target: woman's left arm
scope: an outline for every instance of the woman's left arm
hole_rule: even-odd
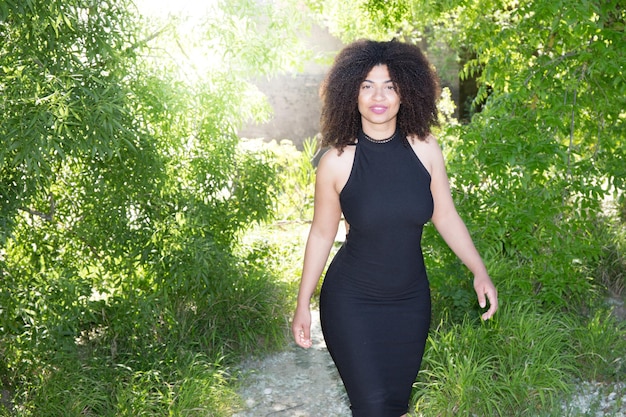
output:
[[[434,202],[434,209],[432,221],[440,235],[452,250],[474,275],[474,286],[481,308],[486,307],[486,299],[489,299],[489,308],[482,316],[483,321],[491,318],[498,308],[498,302],[497,291],[475,246],[466,226],[456,210],[451,194],[449,182],[441,149],[435,138],[431,135],[424,144],[427,152],[431,175],[431,191]]]

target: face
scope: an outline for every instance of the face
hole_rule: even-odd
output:
[[[396,127],[396,120],[400,105],[401,100],[395,84],[390,78],[387,65],[378,65],[372,68],[360,86],[358,98],[358,109],[361,115],[362,125],[365,132],[385,131],[393,133]]]

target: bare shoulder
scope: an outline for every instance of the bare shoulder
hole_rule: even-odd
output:
[[[432,175],[434,171],[440,168],[443,163],[443,157],[441,148],[436,137],[432,134],[422,140],[416,137],[409,137],[409,142],[413,150],[422,163],[431,174]]]
[[[346,146],[341,153],[337,148],[331,148],[324,153],[320,160],[317,170],[318,180],[322,177],[331,182],[332,182],[338,193],[342,190],[349,177],[354,159],[355,151],[355,146]]]
[[[319,163],[319,168],[324,169],[329,169],[333,170],[340,169],[348,164],[350,167],[354,158],[355,148],[354,146],[348,146],[341,151],[336,148],[331,148],[326,151],[322,156]]]
[[[350,159],[349,156],[354,154],[355,150],[355,146],[347,146],[341,150],[337,149],[339,148],[332,147],[326,150],[320,159],[320,163],[325,160],[336,162],[341,160]],[[345,157],[348,156],[348,158]]]

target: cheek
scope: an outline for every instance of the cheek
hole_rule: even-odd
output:
[[[367,94],[362,92],[358,95],[357,100],[357,102],[359,107],[364,105],[368,102],[369,98]]]

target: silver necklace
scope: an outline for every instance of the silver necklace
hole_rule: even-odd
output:
[[[369,136],[363,132],[363,137],[364,135],[365,139],[373,143],[380,144],[388,143],[394,139],[396,135],[396,131],[391,137],[384,139],[374,139]]]

